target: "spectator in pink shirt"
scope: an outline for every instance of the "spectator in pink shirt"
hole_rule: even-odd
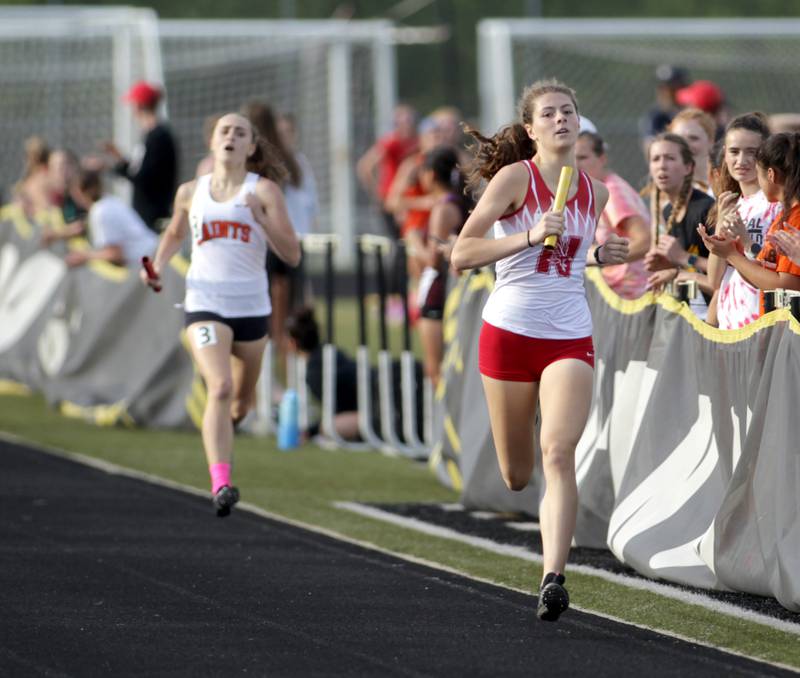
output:
[[[620,296],[627,299],[639,298],[646,290],[648,276],[642,259],[650,247],[650,232],[648,211],[640,196],[630,184],[608,168],[606,150],[603,139],[596,133],[585,131],[579,135],[576,147],[576,159],[578,168],[593,178],[602,181],[609,190],[609,199],[597,225],[595,239],[600,246],[614,233],[629,240],[629,255],[626,263],[602,268],[603,277],[611,288]]]

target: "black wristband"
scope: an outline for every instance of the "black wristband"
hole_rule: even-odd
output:
[[[601,266],[603,265],[599,257],[599,252],[602,247],[602,245],[597,246],[593,252],[593,254],[594,258],[597,264]]]
[[[530,240],[530,230],[529,228],[526,232],[526,236],[527,242],[529,248],[533,246]]]

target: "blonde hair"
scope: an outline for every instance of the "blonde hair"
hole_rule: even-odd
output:
[[[668,126],[667,130],[674,133],[677,123],[684,121],[693,121],[698,123],[702,128],[706,134],[710,142],[713,143],[716,136],[716,125],[712,117],[707,113],[698,108],[686,108],[677,113]]]

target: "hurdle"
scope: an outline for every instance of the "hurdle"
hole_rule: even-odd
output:
[[[303,237],[303,251],[310,253],[325,254],[325,271],[324,275],[326,316],[325,323],[325,342],[322,347],[322,356],[323,362],[321,416],[320,435],[315,438],[315,442],[325,448],[339,448],[354,451],[367,451],[372,447],[368,441],[347,441],[338,434],[335,427],[336,401],[336,356],[334,315],[335,293],[334,252],[339,243],[338,235],[333,234],[310,234]],[[296,380],[302,419],[308,424],[308,391],[306,381],[306,359],[298,356]],[[359,398],[359,412],[361,402]]]
[[[387,453],[416,458],[424,456],[422,452],[401,440],[396,429],[394,419],[395,408],[392,375],[392,360],[388,345],[388,337],[386,317],[386,304],[387,290],[384,266],[384,256],[391,251],[392,241],[387,237],[367,234],[359,237],[358,245],[360,250],[359,275],[362,285],[364,271],[363,254],[372,254],[374,259],[379,305],[379,341],[378,364],[378,382],[382,446],[378,449]],[[366,345],[366,323],[364,317],[362,344],[359,348],[359,374],[364,376],[359,381],[360,389],[363,383],[366,398],[368,394],[369,376],[368,349]],[[359,294],[359,304],[364,307],[364,296]],[[406,320],[406,339],[410,346],[410,339]],[[359,399],[359,416],[362,414],[361,399]],[[366,412],[362,420],[371,427],[371,422],[366,421]],[[413,355],[411,369],[413,377]],[[366,425],[362,435],[367,431]]]
[[[417,394],[416,361],[411,348],[411,340],[409,310],[406,295],[404,295],[403,312],[403,349],[401,353],[401,381],[403,434],[406,446],[417,454],[413,455],[421,459],[427,459],[430,454],[431,447],[421,439],[417,424]],[[408,287],[407,260],[407,252],[405,242],[401,240],[398,244],[398,264],[401,268],[401,289],[405,291]],[[423,378],[423,387],[426,391],[430,390],[430,381]],[[429,412],[426,404],[423,409],[425,422],[429,417]]]

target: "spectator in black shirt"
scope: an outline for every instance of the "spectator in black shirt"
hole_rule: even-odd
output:
[[[143,134],[142,144],[134,150],[132,159],[126,159],[112,142],[106,142],[105,149],[114,160],[113,171],[128,179],[133,185],[133,207],[150,229],[159,232],[159,221],[170,217],[178,178],[178,153],[176,141],[169,127],[158,118],[157,109],[162,97],[162,90],[148,83],[141,81],[133,85],[124,97],[133,107],[135,119]]]
[[[320,341],[319,330],[312,308],[304,307],[288,317],[287,326],[290,348],[307,358],[306,383],[309,391],[318,401],[322,402],[322,347]],[[335,362],[335,381],[336,395],[334,425],[338,434],[346,440],[360,441],[358,421],[357,378],[357,364],[352,358],[337,348]],[[402,414],[401,371],[399,361],[392,361],[392,379],[395,408],[395,427],[402,439]],[[381,428],[377,369],[371,368],[370,377],[372,420],[373,431],[380,432]],[[417,362],[415,366],[416,385],[417,425],[421,431],[423,414],[423,373],[421,364]],[[307,433],[312,436],[319,432],[319,424],[313,426]]]
[[[653,234],[653,246],[645,258],[645,266],[652,273],[648,282],[648,288],[657,289],[674,280],[681,282],[691,280],[696,282],[702,294],[704,304],[698,296],[697,303],[692,304],[694,310],[703,320],[713,290],[706,275],[709,253],[697,230],[698,226],[705,223],[709,211],[716,201],[709,195],[693,187],[694,161],[689,145],[683,137],[670,133],[663,133],[655,138],[649,149],[649,164],[651,180],[650,196]]]
[[[660,65],[656,71],[656,104],[640,120],[640,135],[642,139],[643,148],[646,155],[653,138],[664,131],[681,108],[676,99],[677,91],[688,84],[688,72],[683,68],[670,65]]]

